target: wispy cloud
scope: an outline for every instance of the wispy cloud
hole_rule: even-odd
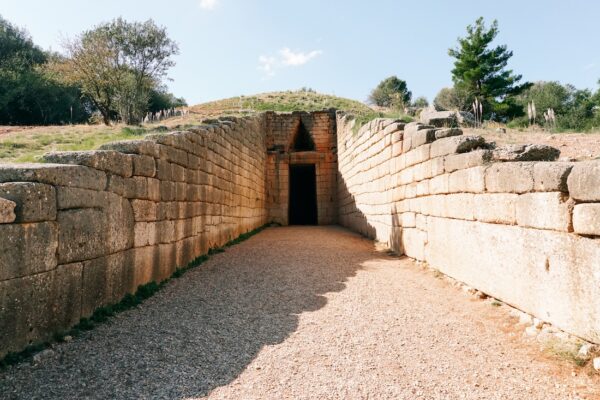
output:
[[[319,50],[315,50],[308,52],[296,51],[298,52],[292,51],[290,48],[286,47],[279,51],[278,56],[271,56],[261,55],[259,58],[259,64],[258,69],[264,73],[266,79],[275,75],[277,69],[288,67],[297,67],[302,66],[310,62],[310,61],[323,54],[323,51]]]
[[[300,66],[305,64],[317,57],[323,53],[321,50],[315,50],[307,53],[301,52],[292,52],[289,48],[285,48],[280,51],[282,58],[283,64],[287,66]]]
[[[219,0],[200,0],[199,3],[200,7],[203,9],[209,10],[213,10],[218,4]]]
[[[597,65],[594,61],[593,63],[588,64],[583,67],[584,72],[585,71],[588,71],[596,68]]]

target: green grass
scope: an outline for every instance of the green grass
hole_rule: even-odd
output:
[[[134,294],[128,294],[118,303],[101,307],[95,310],[93,314],[88,318],[82,318],[77,325],[66,332],[53,334],[53,342],[63,342],[66,336],[76,337],[84,332],[92,330],[100,324],[104,323],[117,314],[134,308],[141,304],[147,299],[151,297],[167,285],[171,280],[180,278],[188,271],[201,265],[209,259],[212,255],[225,252],[225,248],[238,244],[257,234],[266,228],[270,224],[266,224],[249,232],[243,234],[225,244],[223,247],[214,248],[209,250],[208,254],[202,255],[198,257],[185,266],[177,268],[172,276],[161,282],[152,282],[139,286],[137,290]],[[36,354],[50,347],[52,343],[50,340],[45,342],[36,343],[27,347],[22,352],[12,352],[8,354],[2,359],[0,359],[0,370],[27,360]]]

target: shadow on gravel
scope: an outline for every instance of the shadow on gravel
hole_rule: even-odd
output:
[[[356,274],[363,262],[373,258],[372,245],[356,235],[336,227],[291,227],[269,229],[213,258],[201,268],[190,272],[137,309],[121,314],[115,319],[71,343],[59,346],[54,357],[44,361],[39,366],[21,365],[0,373],[0,391],[2,399],[19,398],[56,398],[181,399],[202,397],[217,387],[228,384],[240,375],[263,347],[281,343],[297,329],[299,314],[318,310],[327,304],[326,293],[341,291],[345,288],[345,281]]]

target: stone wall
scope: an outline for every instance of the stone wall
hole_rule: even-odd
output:
[[[444,273],[573,334],[594,342],[600,342],[600,162],[550,162],[558,157],[557,150],[544,146],[509,146],[496,149],[477,136],[464,136],[459,129],[439,129],[413,123],[407,125],[389,120],[374,120],[354,135],[352,118],[338,114],[339,184],[338,188],[339,220],[341,224],[387,244],[398,252],[427,263]]]
[[[265,176],[267,164],[265,115],[255,117],[225,119],[184,132],[152,136],[146,139],[110,144],[97,151],[55,153],[44,156],[50,164],[0,165],[0,314],[0,357],[10,351],[18,351],[29,344],[48,339],[54,333],[66,330],[101,306],[117,302],[126,294],[134,292],[139,285],[168,278],[178,266],[184,266],[213,247],[220,246],[241,234],[265,224],[268,220]]]

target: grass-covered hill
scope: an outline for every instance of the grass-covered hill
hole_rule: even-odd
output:
[[[94,149],[107,142],[143,137],[147,133],[165,132],[171,129],[180,129],[200,124],[207,118],[213,118],[220,115],[246,115],[266,111],[288,112],[293,111],[316,111],[333,108],[346,111],[357,116],[357,127],[370,120],[379,117],[401,117],[400,115],[376,110],[359,101],[307,91],[288,91],[261,94],[250,96],[243,96],[200,104],[190,108],[190,114],[184,117],[178,117],[152,124],[145,124],[140,127],[130,127],[123,125],[106,126],[102,125],[31,126],[0,126],[0,162],[36,162],[45,152],[56,151],[70,151]]]

